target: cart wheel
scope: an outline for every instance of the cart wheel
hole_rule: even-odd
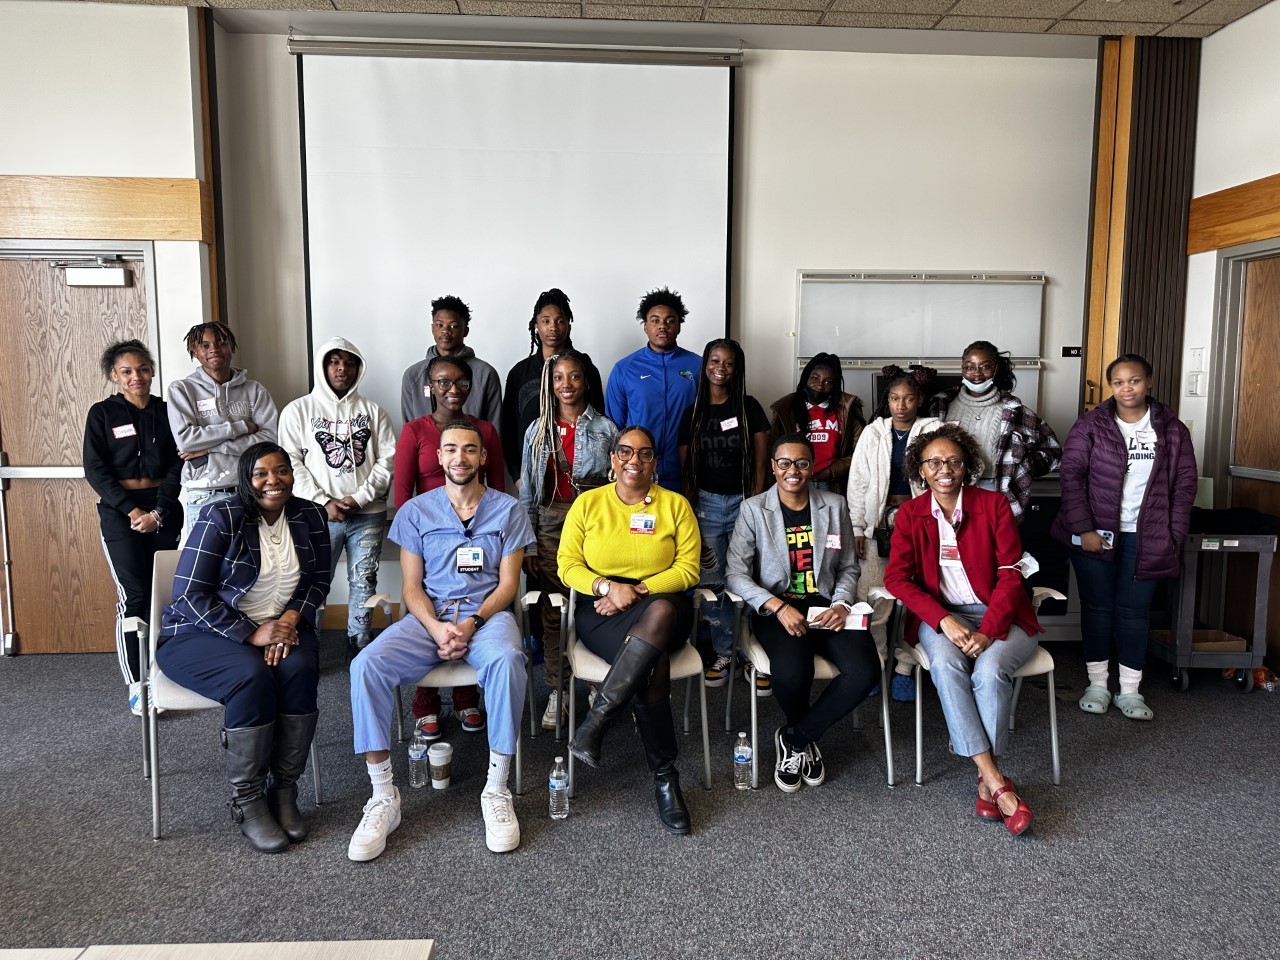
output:
[[[1185,668],[1178,669],[1172,678],[1172,684],[1175,690],[1182,692],[1186,692],[1189,687],[1189,671]]]
[[[1244,668],[1236,670],[1234,679],[1238,688],[1244,692],[1250,692],[1254,687],[1254,677],[1252,669]]]

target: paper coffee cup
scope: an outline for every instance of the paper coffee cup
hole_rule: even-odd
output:
[[[434,789],[445,789],[449,784],[451,773],[451,764],[453,749],[449,743],[435,743],[430,746],[428,753],[432,785]]]

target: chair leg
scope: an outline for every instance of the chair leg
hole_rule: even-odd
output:
[[[702,731],[704,768],[704,785],[706,790],[710,791],[712,787],[711,776],[711,767],[709,733],[709,726],[706,695],[705,674],[699,674],[699,685]]]
[[[923,713],[922,707],[923,695],[922,677],[923,669],[918,663],[915,668],[915,682],[916,686],[915,709],[916,741],[916,766],[915,781],[916,785],[921,785],[923,780],[923,743],[922,739]]]
[[[736,611],[735,621],[734,640],[731,650],[724,718],[725,732],[732,733],[732,726],[731,715],[733,696],[734,667],[737,663],[740,646],[740,635],[742,627],[742,613],[740,609]]]
[[[891,789],[895,784],[894,764],[891,731],[891,724],[888,703],[888,684],[882,682],[881,708],[880,719],[883,730],[885,749],[887,784]],[[887,670],[885,675],[884,679],[888,679]]]
[[[393,701],[395,706],[397,729],[397,741],[404,744],[406,737],[403,710],[403,706],[400,686],[396,686],[394,689]]]
[[[537,718],[534,694],[534,675],[531,657],[526,656],[526,690],[529,712],[530,736],[532,740],[538,736],[539,718]]]
[[[750,696],[750,702],[752,745],[752,789],[758,789],[759,783],[758,700],[755,696]],[[756,668],[753,662],[749,671],[750,687],[753,692],[756,680]]]
[[[1055,683],[1054,671],[1049,671],[1047,675],[1048,681],[1048,698],[1050,725],[1051,747],[1053,770],[1053,782],[1055,786],[1060,785],[1060,764]]]
[[[692,688],[693,676],[686,679],[686,688],[684,700],[684,706],[683,723],[685,736],[690,733],[690,709],[692,693]]]
[[[148,729],[152,761],[151,785],[153,824],[153,841],[159,841],[161,837],[160,786],[158,747],[158,720],[154,706],[147,713],[145,718]]]
[[[145,632],[147,627],[140,625],[135,634],[138,646],[139,666],[139,675],[142,681],[140,699],[142,718],[143,758],[143,779],[150,779],[151,773],[152,758],[150,744],[149,726],[147,720],[149,713],[149,654]]]
[[[523,785],[522,776],[523,762],[522,739],[519,735],[519,731],[517,729],[517,739],[515,755],[515,792],[517,796],[523,796]]]
[[[317,745],[314,736],[310,748],[310,761],[313,777],[315,802],[318,807],[324,802],[323,798],[322,781],[319,756]]]
[[[576,711],[576,684],[572,676],[569,676],[568,681],[569,708],[568,715],[568,739],[571,743],[574,736]],[[572,751],[568,751],[568,793],[571,800],[574,796],[575,774],[575,758]]]
[[[1015,679],[1011,702],[1008,730],[1011,732],[1015,730],[1015,724],[1016,712],[1018,705],[1023,682],[1022,676]]]

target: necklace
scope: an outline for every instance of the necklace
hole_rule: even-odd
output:
[[[901,431],[896,428],[892,428],[896,440],[901,440],[907,437],[910,432],[910,428]]]
[[[283,529],[279,522],[279,517],[275,523],[268,522],[263,517],[263,525],[266,530],[269,541],[275,545],[281,545],[283,538]]]

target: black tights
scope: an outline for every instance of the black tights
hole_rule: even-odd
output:
[[[674,605],[669,600],[659,599],[649,604],[633,626],[630,635],[632,642],[641,641],[664,652],[657,661],[650,675],[647,685],[636,693],[635,702],[643,704],[651,704],[670,698],[670,648],[676,640],[674,635],[679,619]],[[682,644],[685,638],[679,638]]]

